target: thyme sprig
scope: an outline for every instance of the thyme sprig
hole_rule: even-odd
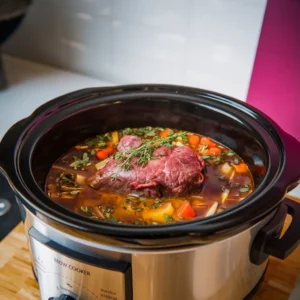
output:
[[[121,168],[127,171],[131,170],[131,159],[135,157],[137,158],[136,164],[145,167],[150,160],[156,159],[152,154],[155,149],[159,147],[164,146],[171,148],[173,147],[172,143],[176,138],[180,137],[184,139],[187,133],[185,132],[179,132],[171,135],[167,137],[163,137],[157,136],[150,140],[146,139],[142,141],[142,145],[140,147],[131,149],[125,153],[117,152],[115,155],[115,159],[123,162],[118,165],[118,171],[113,173],[111,176],[115,180]]]

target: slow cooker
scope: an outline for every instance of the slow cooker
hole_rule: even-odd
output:
[[[298,246],[300,238],[300,204],[284,198],[287,192],[298,184],[300,177],[300,143],[282,130],[264,114],[242,102],[217,93],[188,87],[165,85],[130,85],[114,87],[85,89],[61,96],[41,106],[29,117],[20,121],[8,130],[0,144],[0,165],[14,192],[21,212],[32,258],[33,268],[38,281],[42,300],[58,299],[155,300],[243,299],[253,290],[263,276],[270,255],[284,259]],[[121,128],[143,126],[156,126],[182,129],[206,135],[231,148],[243,158],[250,168],[257,188],[251,195],[231,208],[210,217],[182,223],[149,226],[116,224],[90,219],[72,212],[51,200],[44,192],[45,179],[51,164],[64,152],[77,143],[93,135]],[[280,236],[282,225],[288,213],[292,218],[291,224],[284,234]]]

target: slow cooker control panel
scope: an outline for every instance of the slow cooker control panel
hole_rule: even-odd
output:
[[[73,251],[50,240],[32,227],[29,232],[30,240],[41,296],[41,300],[72,300],[90,300],[94,299],[105,300],[131,300],[131,292],[132,288],[131,279],[131,267],[129,263],[113,261],[106,259],[95,258]]]

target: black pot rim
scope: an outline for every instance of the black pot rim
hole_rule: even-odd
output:
[[[277,125],[261,112],[247,104],[233,98],[215,92],[182,86],[149,84],[131,85],[84,89],[64,95],[46,103],[33,112],[31,116],[15,124],[5,135],[0,145],[0,153],[5,152],[9,154],[0,158],[0,167],[7,176],[19,200],[34,214],[39,213],[55,221],[77,229],[119,237],[130,238],[157,238],[182,235],[202,235],[213,234],[251,225],[256,223],[276,208],[280,204],[289,186],[300,180],[300,163],[297,169],[295,163],[295,151],[299,152],[300,144],[294,139],[281,130]],[[141,226],[135,225],[115,224],[89,219],[72,212],[57,204],[50,207],[47,202],[55,203],[41,191],[33,179],[24,178],[18,161],[24,153],[22,149],[25,140],[30,136],[32,128],[42,119],[67,106],[74,106],[85,101],[90,101],[96,98],[105,103],[109,97],[125,95],[156,95],[157,93],[176,96],[189,97],[206,97],[233,106],[237,109],[241,110],[257,121],[262,123],[277,142],[280,159],[280,163],[276,173],[272,175],[272,181],[264,183],[245,200],[225,211],[209,217],[179,224]],[[268,168],[266,179],[270,171]],[[31,184],[29,189],[27,182]],[[287,141],[290,146],[286,147]]]

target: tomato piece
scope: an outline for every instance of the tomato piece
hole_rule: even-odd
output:
[[[189,135],[187,136],[189,144],[192,146],[196,146],[198,145],[200,141],[200,137],[196,135]]]
[[[200,144],[205,145],[207,145],[209,148],[216,147],[216,144],[215,143],[211,141],[211,139],[206,137],[202,137],[200,141]]]
[[[221,149],[216,147],[213,147],[209,149],[209,153],[212,155],[219,156],[221,152]]]
[[[177,211],[177,215],[182,218],[192,218],[196,216],[196,212],[195,211],[188,200],[185,200],[182,205],[181,205]]]
[[[108,155],[114,152],[114,149],[111,147],[104,149],[97,152],[96,155],[99,160],[103,160],[103,159],[107,158]]]
[[[169,129],[166,129],[162,131],[158,134],[162,137],[168,137],[169,135]]]

